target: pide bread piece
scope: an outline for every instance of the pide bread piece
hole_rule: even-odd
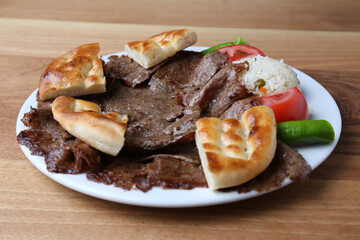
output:
[[[196,143],[205,175],[208,185],[211,190],[235,186],[242,184],[253,178],[265,170],[271,162],[275,154],[276,146],[276,123],[273,112],[268,106],[256,106],[245,111],[242,116],[240,121],[235,119],[226,119],[222,121],[217,118],[205,118],[199,119],[196,123]]]
[[[75,99],[67,96],[62,96],[55,99],[52,105],[52,111],[54,119],[59,122],[64,129],[74,136],[98,150],[113,156],[116,156],[120,151],[124,144],[124,137],[127,125],[128,115],[123,115],[113,112],[102,114],[100,108],[97,104],[87,101]]]
[[[93,43],[80,46],[53,60],[48,66],[40,78],[39,83],[39,96],[41,100],[46,100],[55,98],[62,95],[71,96],[80,96],[90,94],[106,92],[106,82],[103,71],[102,61],[99,54],[100,48],[98,43]]]
[[[128,56],[145,68],[149,68],[154,66],[166,59],[174,55],[179,51],[184,49],[192,45],[197,41],[197,37],[196,33],[190,30],[186,29],[182,29],[178,30],[174,30],[166,32],[153,36],[148,39],[144,41],[136,41],[125,44],[125,49]]]

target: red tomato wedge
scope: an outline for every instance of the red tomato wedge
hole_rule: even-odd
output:
[[[228,56],[228,62],[231,63],[231,62],[240,60],[247,57],[253,57],[258,55],[265,56],[265,54],[260,50],[254,47],[246,45],[229,45],[231,46],[226,46],[221,48],[215,51],[217,51],[222,52]]]
[[[302,120],[307,120],[309,117],[309,112],[307,103],[305,98],[297,87],[292,88],[288,89],[271,94],[260,97],[260,103],[267,106],[271,107],[274,113],[277,123],[289,121]]]

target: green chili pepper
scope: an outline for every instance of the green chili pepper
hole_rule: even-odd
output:
[[[249,44],[238,36],[237,37],[235,42],[228,42],[216,45],[207,49],[202,51],[201,53],[205,55],[205,54],[216,51],[216,50],[226,46],[235,45],[241,44],[242,45],[249,45]]]
[[[328,121],[324,120],[306,120],[302,121],[293,121],[278,123],[277,126],[277,138],[288,144],[301,143],[331,143],[334,139],[334,129]]]

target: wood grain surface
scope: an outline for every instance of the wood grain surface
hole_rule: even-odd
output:
[[[231,239],[360,239],[360,17],[360,1],[345,0],[317,1],[264,1],[235,1],[230,0],[218,1],[91,1],[0,1],[0,140],[0,239]],[[37,88],[39,76],[51,59],[81,44],[93,42],[100,42],[103,55],[123,51],[124,42],[140,40],[162,31],[185,26],[196,31],[199,39],[196,46],[208,46],[222,42],[233,41],[237,34],[261,49],[268,55],[278,59],[283,58],[286,62],[310,75],[322,84],[332,95],[340,108],[343,124],[341,137],[333,153],[312,174],[310,180],[293,184],[263,196],[235,203],[210,207],[179,209],[166,209],[139,207],[104,201],[78,193],[54,182],[36,169],[25,157],[16,141],[15,124],[21,106],[32,91]]]
[[[185,0],[181,1],[169,0],[104,1],[100,2],[96,0],[81,1],[65,0],[58,2],[43,0],[24,1],[20,0],[2,0],[2,5],[0,9],[0,16],[17,18],[83,21],[90,22],[125,23],[131,24],[168,25],[182,25],[210,27],[224,27],[273,29],[326,30],[349,31],[360,31],[360,2],[356,0],[297,0],[289,2],[288,0],[217,0],[213,1],[203,0]]]

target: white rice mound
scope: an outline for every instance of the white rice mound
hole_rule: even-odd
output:
[[[267,90],[266,94],[270,94],[279,91],[294,87],[298,87],[300,90],[300,84],[296,73],[288,65],[284,63],[282,59],[280,61],[267,57],[263,57],[259,55],[258,56],[242,60],[241,62],[248,61],[249,65],[249,69],[243,76],[243,80],[246,88],[251,92],[257,94],[261,96],[265,94],[259,91],[259,87],[255,87],[255,82],[260,79],[264,79],[266,85],[262,86]]]

